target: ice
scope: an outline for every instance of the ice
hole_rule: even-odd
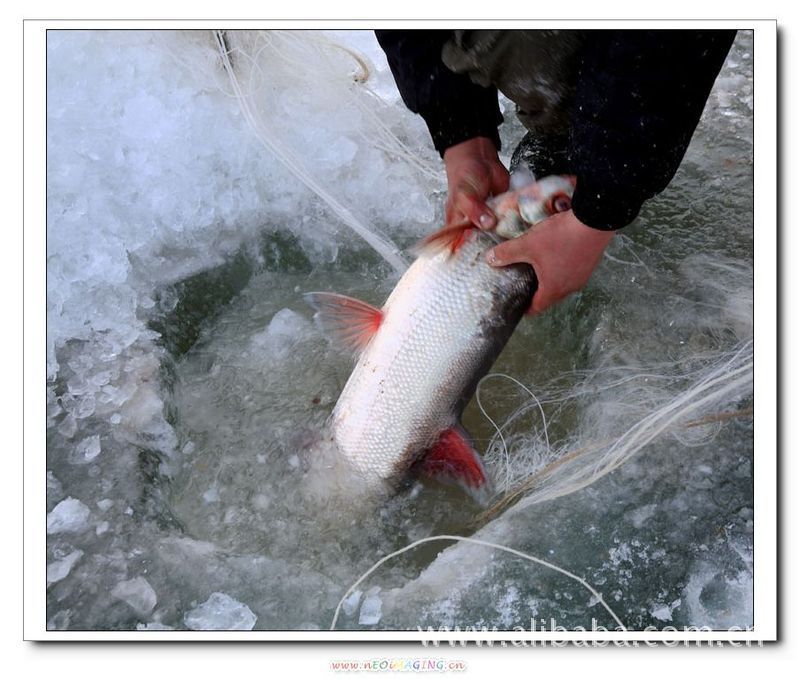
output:
[[[684,602],[690,613],[690,619],[698,626],[708,626],[714,629],[725,629],[735,626],[743,627],[753,624],[753,556],[750,548],[743,549],[736,539],[730,541],[729,546],[737,557],[732,559],[718,543],[713,551],[704,552],[704,559],[698,560],[692,565],[688,580],[682,594]]]
[[[208,503],[213,503],[219,501],[219,492],[217,487],[212,486],[203,493],[203,499]]]
[[[54,349],[70,338],[90,339],[97,330],[106,334],[104,340],[117,353],[145,335],[145,326],[136,311],[153,309],[153,285],[202,270],[255,236],[264,223],[264,206],[270,206],[271,218],[289,223],[298,205],[309,203],[309,191],[258,144],[239,112],[235,101],[222,92],[218,71],[202,66],[215,58],[211,32],[161,34],[132,31],[125,33],[94,31],[89,35],[64,31],[48,40],[48,313],[48,376],[54,376],[59,368]],[[292,113],[276,121],[285,137],[328,185],[349,175],[356,158],[375,177],[386,167],[383,154],[373,152],[360,136],[364,129],[357,109],[341,99],[349,64],[340,64],[345,81],[331,81],[330,70],[300,72],[290,63],[272,63],[273,81]],[[419,190],[425,185],[402,165],[384,170],[402,182],[387,183],[384,195],[363,189],[351,179],[343,187],[354,210],[359,203],[367,215],[404,206],[409,183]],[[410,128],[421,132],[425,125],[398,106],[385,113],[384,124],[397,124],[398,113]],[[387,66],[381,65],[380,88],[397,98]],[[431,209],[424,190],[405,213]],[[162,312],[173,309],[178,297],[164,295],[159,304]],[[432,149],[420,143],[420,152],[433,159]],[[314,238],[331,240],[330,230]],[[373,41],[369,49],[381,59]],[[169,266],[160,265],[173,253]]]
[[[679,598],[668,604],[656,604],[650,612],[651,616],[660,621],[672,621],[673,610],[681,605],[681,599]]]
[[[73,437],[77,431],[78,426],[76,418],[73,414],[68,414],[62,421],[58,428],[59,433],[66,438],[69,439]]]
[[[360,609],[358,621],[359,625],[375,625],[381,620],[382,612],[382,601],[378,594],[380,590],[378,587],[368,590]]]
[[[64,495],[63,488],[61,484],[52,471],[47,471],[47,482],[46,491],[48,508],[51,509],[56,505],[56,503],[62,499]]]
[[[165,631],[174,630],[174,628],[172,627],[156,621],[145,624],[137,623],[136,630],[143,631]]]
[[[224,593],[215,592],[204,602],[187,613],[184,618],[185,625],[192,630],[252,630],[255,625],[257,618],[247,606]]]
[[[47,580],[48,584],[57,582],[65,578],[70,572],[73,566],[84,554],[82,550],[75,550],[62,559],[52,563],[47,566]]]
[[[338,168],[352,162],[360,147],[352,140],[346,137],[341,137],[332,145],[322,145],[323,153],[317,159],[332,168]]]
[[[87,394],[76,403],[75,416],[80,419],[88,418],[90,416],[95,412],[96,403],[93,395]]]
[[[641,528],[648,519],[657,511],[657,504],[648,504],[630,512],[629,517],[634,527]]]
[[[298,340],[308,335],[312,328],[308,320],[290,309],[282,309],[275,314],[264,331],[255,335],[252,340],[252,345],[254,350],[262,353],[272,361],[282,361],[287,357]]]
[[[346,615],[350,616],[354,614],[361,599],[362,594],[361,590],[356,589],[343,602],[342,609]]]
[[[76,447],[77,458],[77,462],[89,462],[95,459],[101,452],[100,435],[94,435],[79,442]]]
[[[77,533],[87,529],[90,510],[81,501],[71,497],[68,497],[57,505],[47,516],[47,534],[72,533]]]
[[[104,499],[98,500],[96,504],[99,509],[104,512],[110,509],[114,505],[114,501],[110,499],[106,498]]]
[[[68,630],[72,616],[71,617],[72,612],[69,610],[59,610],[47,621],[47,630]]]
[[[136,578],[118,583],[111,592],[112,596],[127,603],[136,613],[142,616],[146,616],[150,614],[154,608],[157,602],[157,598],[156,593],[148,581],[143,577],[136,577]]]

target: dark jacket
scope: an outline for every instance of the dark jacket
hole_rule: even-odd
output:
[[[617,229],[634,220],[644,201],[662,191],[672,179],[684,155],[712,87],[735,36],[735,31],[715,30],[588,30],[579,56],[575,90],[569,117],[568,153],[571,169],[578,179],[572,207],[579,220],[597,229]],[[450,71],[441,60],[442,45],[451,37],[451,31],[376,31],[406,107],[425,118],[436,148],[442,155],[448,147],[476,136],[490,137],[500,149],[497,127],[502,121],[495,88],[477,86],[468,76]]]

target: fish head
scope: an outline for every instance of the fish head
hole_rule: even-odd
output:
[[[495,233],[502,238],[511,239],[520,236],[532,226],[557,213],[571,210],[573,192],[575,187],[575,178],[571,176],[552,175],[528,184],[520,188],[490,199],[489,206],[495,213],[498,219]]]

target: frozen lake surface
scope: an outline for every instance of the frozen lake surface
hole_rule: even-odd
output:
[[[463,421],[486,457],[499,491],[488,513],[451,489],[412,483],[387,503],[352,503],[348,478],[324,443],[324,424],[351,369],[350,359],[330,349],[301,298],[307,290],[334,290],[380,306],[398,278],[394,271],[258,141],[232,94],[210,33],[48,31],[48,203],[47,626],[67,630],[328,629],[338,602],[358,576],[387,554],[427,536],[458,533],[525,551],[571,571],[595,587],[627,626],[749,626],[753,620],[753,456],[752,383],[733,380],[752,357],[753,159],[752,136],[752,35],[740,32],[676,179],[614,243],[586,290],[541,317],[523,321],[493,370],[511,376],[534,392],[546,417],[523,389],[505,377],[489,378],[481,388],[482,404],[502,429],[508,454],[473,399]],[[404,109],[374,36],[367,32],[332,32],[271,36],[261,47],[258,76],[247,80],[265,134],[299,159],[315,183],[383,237],[404,248],[441,223],[446,186],[423,122]],[[429,542],[384,564],[346,601],[337,627],[355,629],[415,629],[419,626],[529,627],[533,618],[568,627],[615,623],[583,587],[562,575],[484,546]],[[523,131],[505,100],[504,159]],[[602,467],[626,441],[633,447],[613,472]],[[711,375],[720,396],[699,402],[707,387]],[[667,422],[683,401],[698,406]]]

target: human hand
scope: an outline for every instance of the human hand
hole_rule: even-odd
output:
[[[538,279],[538,288],[527,313],[541,313],[570,294],[579,290],[586,284],[601,258],[605,248],[616,232],[593,229],[579,221],[571,210],[554,214],[531,228],[521,236],[499,244],[487,252],[486,259],[491,266],[504,266],[515,263],[528,263],[533,267]]]
[[[481,228],[488,229],[496,226],[496,216],[486,205],[486,200],[489,196],[501,194],[509,189],[509,173],[500,161],[494,144],[490,139],[483,137],[476,137],[450,147],[445,151],[444,159],[448,182],[448,196],[445,211],[445,225],[451,226],[459,222],[467,221]]]

